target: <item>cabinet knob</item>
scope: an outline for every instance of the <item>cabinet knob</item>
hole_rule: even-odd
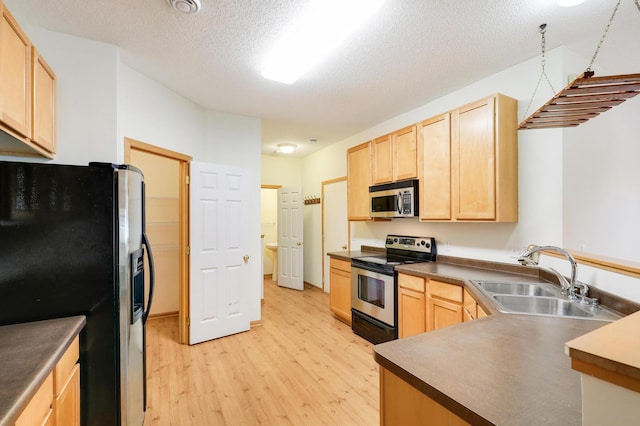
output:
[[[243,257],[244,262],[248,262],[250,258],[250,256],[246,254]]]

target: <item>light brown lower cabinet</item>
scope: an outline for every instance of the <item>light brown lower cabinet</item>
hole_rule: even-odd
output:
[[[402,338],[435,330],[463,322],[472,320],[486,316],[486,312],[479,306],[471,294],[462,286],[402,273],[398,273],[398,337]]]
[[[420,277],[399,273],[398,276],[398,337],[402,338],[423,333],[426,331],[426,312],[427,308],[425,292],[425,279]]]
[[[79,340],[77,336],[65,353],[31,400],[16,422],[14,426],[33,426],[37,425],[56,426],[80,426],[80,367],[78,363],[79,355]]]
[[[427,426],[438,426],[442,425],[457,426],[468,425],[470,424],[414,387],[383,367],[380,367],[380,425]]]
[[[429,280],[427,288],[428,297],[427,298],[428,302],[427,331],[432,331],[463,322],[462,308],[463,296],[463,287],[456,285],[442,282],[435,280]]]
[[[480,318],[487,316],[486,312],[482,308],[468,291],[464,288],[464,293],[463,300],[464,298],[463,307],[463,321],[465,322]]]
[[[338,259],[331,257],[330,262],[330,310],[334,313],[336,317],[351,326],[351,265],[349,261]]]

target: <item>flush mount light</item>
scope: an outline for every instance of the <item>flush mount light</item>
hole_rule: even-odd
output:
[[[291,32],[273,50],[268,56],[262,71],[262,77],[288,84],[293,83],[349,35],[381,6],[384,0],[316,0],[307,13],[293,28]]]
[[[195,14],[199,12],[201,8],[201,4],[200,0],[167,0],[170,6],[175,9],[182,13],[187,14]]]
[[[578,5],[582,3],[587,0],[556,0],[556,1],[559,6],[566,7],[570,7]]]
[[[294,152],[297,147],[297,145],[290,143],[282,143],[277,145],[276,153],[286,154],[290,154]]]

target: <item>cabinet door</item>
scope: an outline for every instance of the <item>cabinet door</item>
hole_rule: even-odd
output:
[[[371,144],[368,142],[351,148],[347,152],[347,169],[348,216],[349,220],[370,220],[369,187],[371,184]]]
[[[439,329],[452,325],[461,323],[463,321],[462,310],[462,305],[457,304],[435,298],[429,298],[429,312],[428,331],[431,331]]]
[[[406,426],[410,425],[433,426],[463,426],[469,424],[452,412],[391,372],[380,366],[380,426],[401,425]]]
[[[407,179],[412,179],[417,177],[417,145],[416,126],[411,126],[395,132],[392,136],[393,162],[392,168],[393,170],[393,181],[397,181]]]
[[[399,339],[426,332],[426,304],[425,293],[401,287],[398,290],[398,329]]]
[[[463,322],[471,321],[477,318],[477,302],[466,289],[464,289],[463,302]]]
[[[450,114],[446,114],[422,122],[418,127],[418,165],[420,185],[419,196],[420,219],[427,220],[451,220],[451,145]]]
[[[53,398],[53,372],[47,376],[44,382],[36,392],[16,421],[14,426],[26,426],[47,424],[45,422],[50,422],[51,416],[51,409]]]
[[[330,310],[340,319],[344,322],[350,325],[351,323],[351,273],[332,268],[330,270]]]
[[[56,88],[55,74],[41,56],[40,56],[35,48],[32,49],[33,61],[32,73],[33,83],[32,112],[32,140],[46,150],[54,154],[56,149],[55,140],[55,110]]]
[[[372,142],[373,160],[372,174],[373,180],[372,179],[373,184],[379,184],[393,182],[393,158],[392,135],[387,135],[376,139]]]
[[[495,124],[494,111],[495,98],[491,97],[459,109],[454,112],[452,118],[452,162],[453,204],[456,220],[492,220],[496,218],[495,144],[494,129]]]
[[[2,14],[0,22],[0,121],[18,135],[27,138],[31,138],[31,44],[25,33],[19,27],[17,23],[7,9],[0,2],[0,9]]]
[[[487,316],[487,313],[483,310],[481,306],[477,305],[477,318],[482,318]]]
[[[76,364],[72,370],[69,379],[54,402],[54,410],[56,421],[56,425],[75,426],[80,426],[80,365]]]

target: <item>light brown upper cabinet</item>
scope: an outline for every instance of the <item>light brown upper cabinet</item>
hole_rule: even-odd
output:
[[[412,125],[388,135],[375,139],[372,143],[373,158],[372,183],[377,184],[388,183],[417,177],[417,163],[416,159],[417,147],[416,126]]]
[[[450,113],[424,121],[418,125],[418,157],[419,179],[419,199],[420,219],[429,220],[451,220],[451,144]]]
[[[0,7],[2,14],[0,24],[0,121],[4,129],[18,137],[31,138],[31,96],[32,92],[31,75],[32,53],[29,39],[19,26],[7,8],[0,1]]]
[[[392,134],[393,158],[393,181],[397,181],[417,178],[417,137],[416,126],[414,125],[397,131]]]
[[[0,2],[0,129],[13,137],[0,138],[0,154],[24,156],[35,156],[52,158],[55,151],[55,107],[56,85],[55,74],[35,49],[6,7]]]
[[[393,135],[389,134],[375,139],[371,142],[372,146],[372,185],[392,182],[393,178],[393,159],[392,136]]]
[[[517,101],[499,93],[435,118],[423,121],[418,127],[418,146],[420,189],[420,220],[427,220],[518,222],[518,204]],[[446,174],[449,163],[450,175]]]
[[[348,206],[348,219],[353,221],[362,220],[370,220],[369,191],[369,187],[371,184],[371,143],[367,142],[348,149],[347,154],[347,184]]]
[[[56,79],[54,73],[46,62],[34,47],[32,52],[33,62],[32,72],[33,80],[32,115],[32,141],[51,153],[55,153],[56,149],[55,132],[55,110],[56,88]]]

